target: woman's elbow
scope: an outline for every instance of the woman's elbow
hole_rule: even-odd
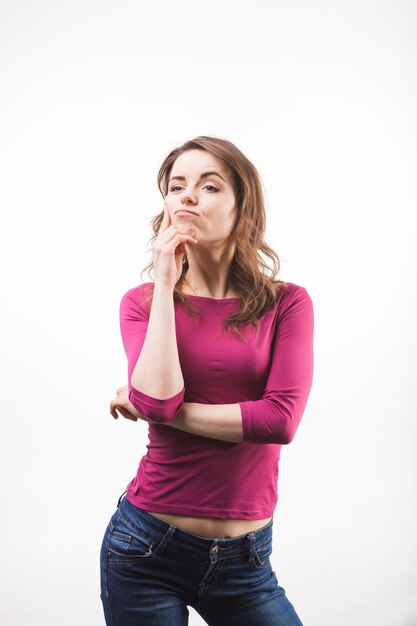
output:
[[[133,387],[129,393],[129,400],[134,407],[143,415],[154,422],[161,423],[166,423],[174,419],[182,407],[184,400],[184,389],[174,396],[166,399],[157,399],[140,392]]]
[[[292,424],[289,424],[279,435],[280,440],[279,443],[283,444],[281,445],[286,445],[290,444],[293,440],[295,436],[296,429],[293,428]]]
[[[298,425],[298,423],[295,423],[292,418],[289,417],[276,424],[275,428],[270,428],[270,433],[269,442],[277,444],[286,445],[290,444],[293,440],[295,436]]]

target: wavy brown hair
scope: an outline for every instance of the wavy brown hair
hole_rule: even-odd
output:
[[[230,241],[235,241],[235,251],[231,266],[231,282],[240,299],[238,311],[224,320],[225,329],[230,330],[237,336],[244,339],[238,327],[244,324],[254,325],[259,333],[260,329],[259,318],[274,306],[286,287],[287,282],[275,279],[280,269],[280,261],[275,251],[268,246],[264,239],[266,223],[265,198],[262,180],[256,168],[244,154],[231,142],[222,138],[210,136],[197,136],[171,151],[164,160],[157,175],[157,184],[164,199],[167,194],[169,177],[174,163],[178,157],[186,151],[195,149],[207,151],[219,159],[231,176],[236,202],[237,216],[229,237]],[[181,276],[174,287],[174,301],[181,302],[192,316],[198,317],[198,310],[181,291],[183,283],[189,267],[188,259],[185,254]],[[153,235],[150,240],[150,244],[156,239],[164,215],[164,210],[152,219],[150,223],[153,230]],[[153,273],[154,265],[152,260],[141,272],[141,279],[146,269]],[[272,270],[265,262],[261,253],[272,262]],[[151,289],[146,301],[152,297]]]

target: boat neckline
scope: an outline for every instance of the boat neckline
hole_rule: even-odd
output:
[[[223,302],[239,300],[239,297],[220,298],[220,299],[210,297],[206,296],[199,296],[195,294],[191,294],[182,292],[182,295],[193,298],[196,298],[214,302]]]

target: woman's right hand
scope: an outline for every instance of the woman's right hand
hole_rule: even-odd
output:
[[[188,254],[187,244],[193,243],[197,243],[197,239],[186,232],[182,232],[172,223],[168,207],[164,201],[164,216],[157,237],[154,242],[152,248],[155,279],[155,284],[162,285],[174,290],[175,286],[181,275],[183,263],[184,254]],[[186,231],[187,227],[184,225],[183,229]]]

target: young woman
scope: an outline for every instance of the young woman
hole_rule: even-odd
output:
[[[117,390],[117,396],[110,404],[111,415],[148,422],[148,450],[140,462],[137,474],[126,487],[106,528],[101,549],[101,596],[107,626],[177,626],[188,624],[189,605],[211,626],[298,626],[302,624],[271,566],[273,516],[277,501],[278,466],[281,446],[292,442],[307,403],[313,378],[313,303],[304,286],[275,279],[280,267],[278,255],[264,242],[265,210],[262,183],[256,168],[235,145],[224,139],[200,135],[170,152],[159,169],[158,185],[164,199],[164,210],[153,219],[152,261],[143,271],[152,267],[155,279],[129,289],[120,300],[121,335],[128,362],[128,385]],[[267,276],[267,266],[260,253],[273,261],[272,276]]]

